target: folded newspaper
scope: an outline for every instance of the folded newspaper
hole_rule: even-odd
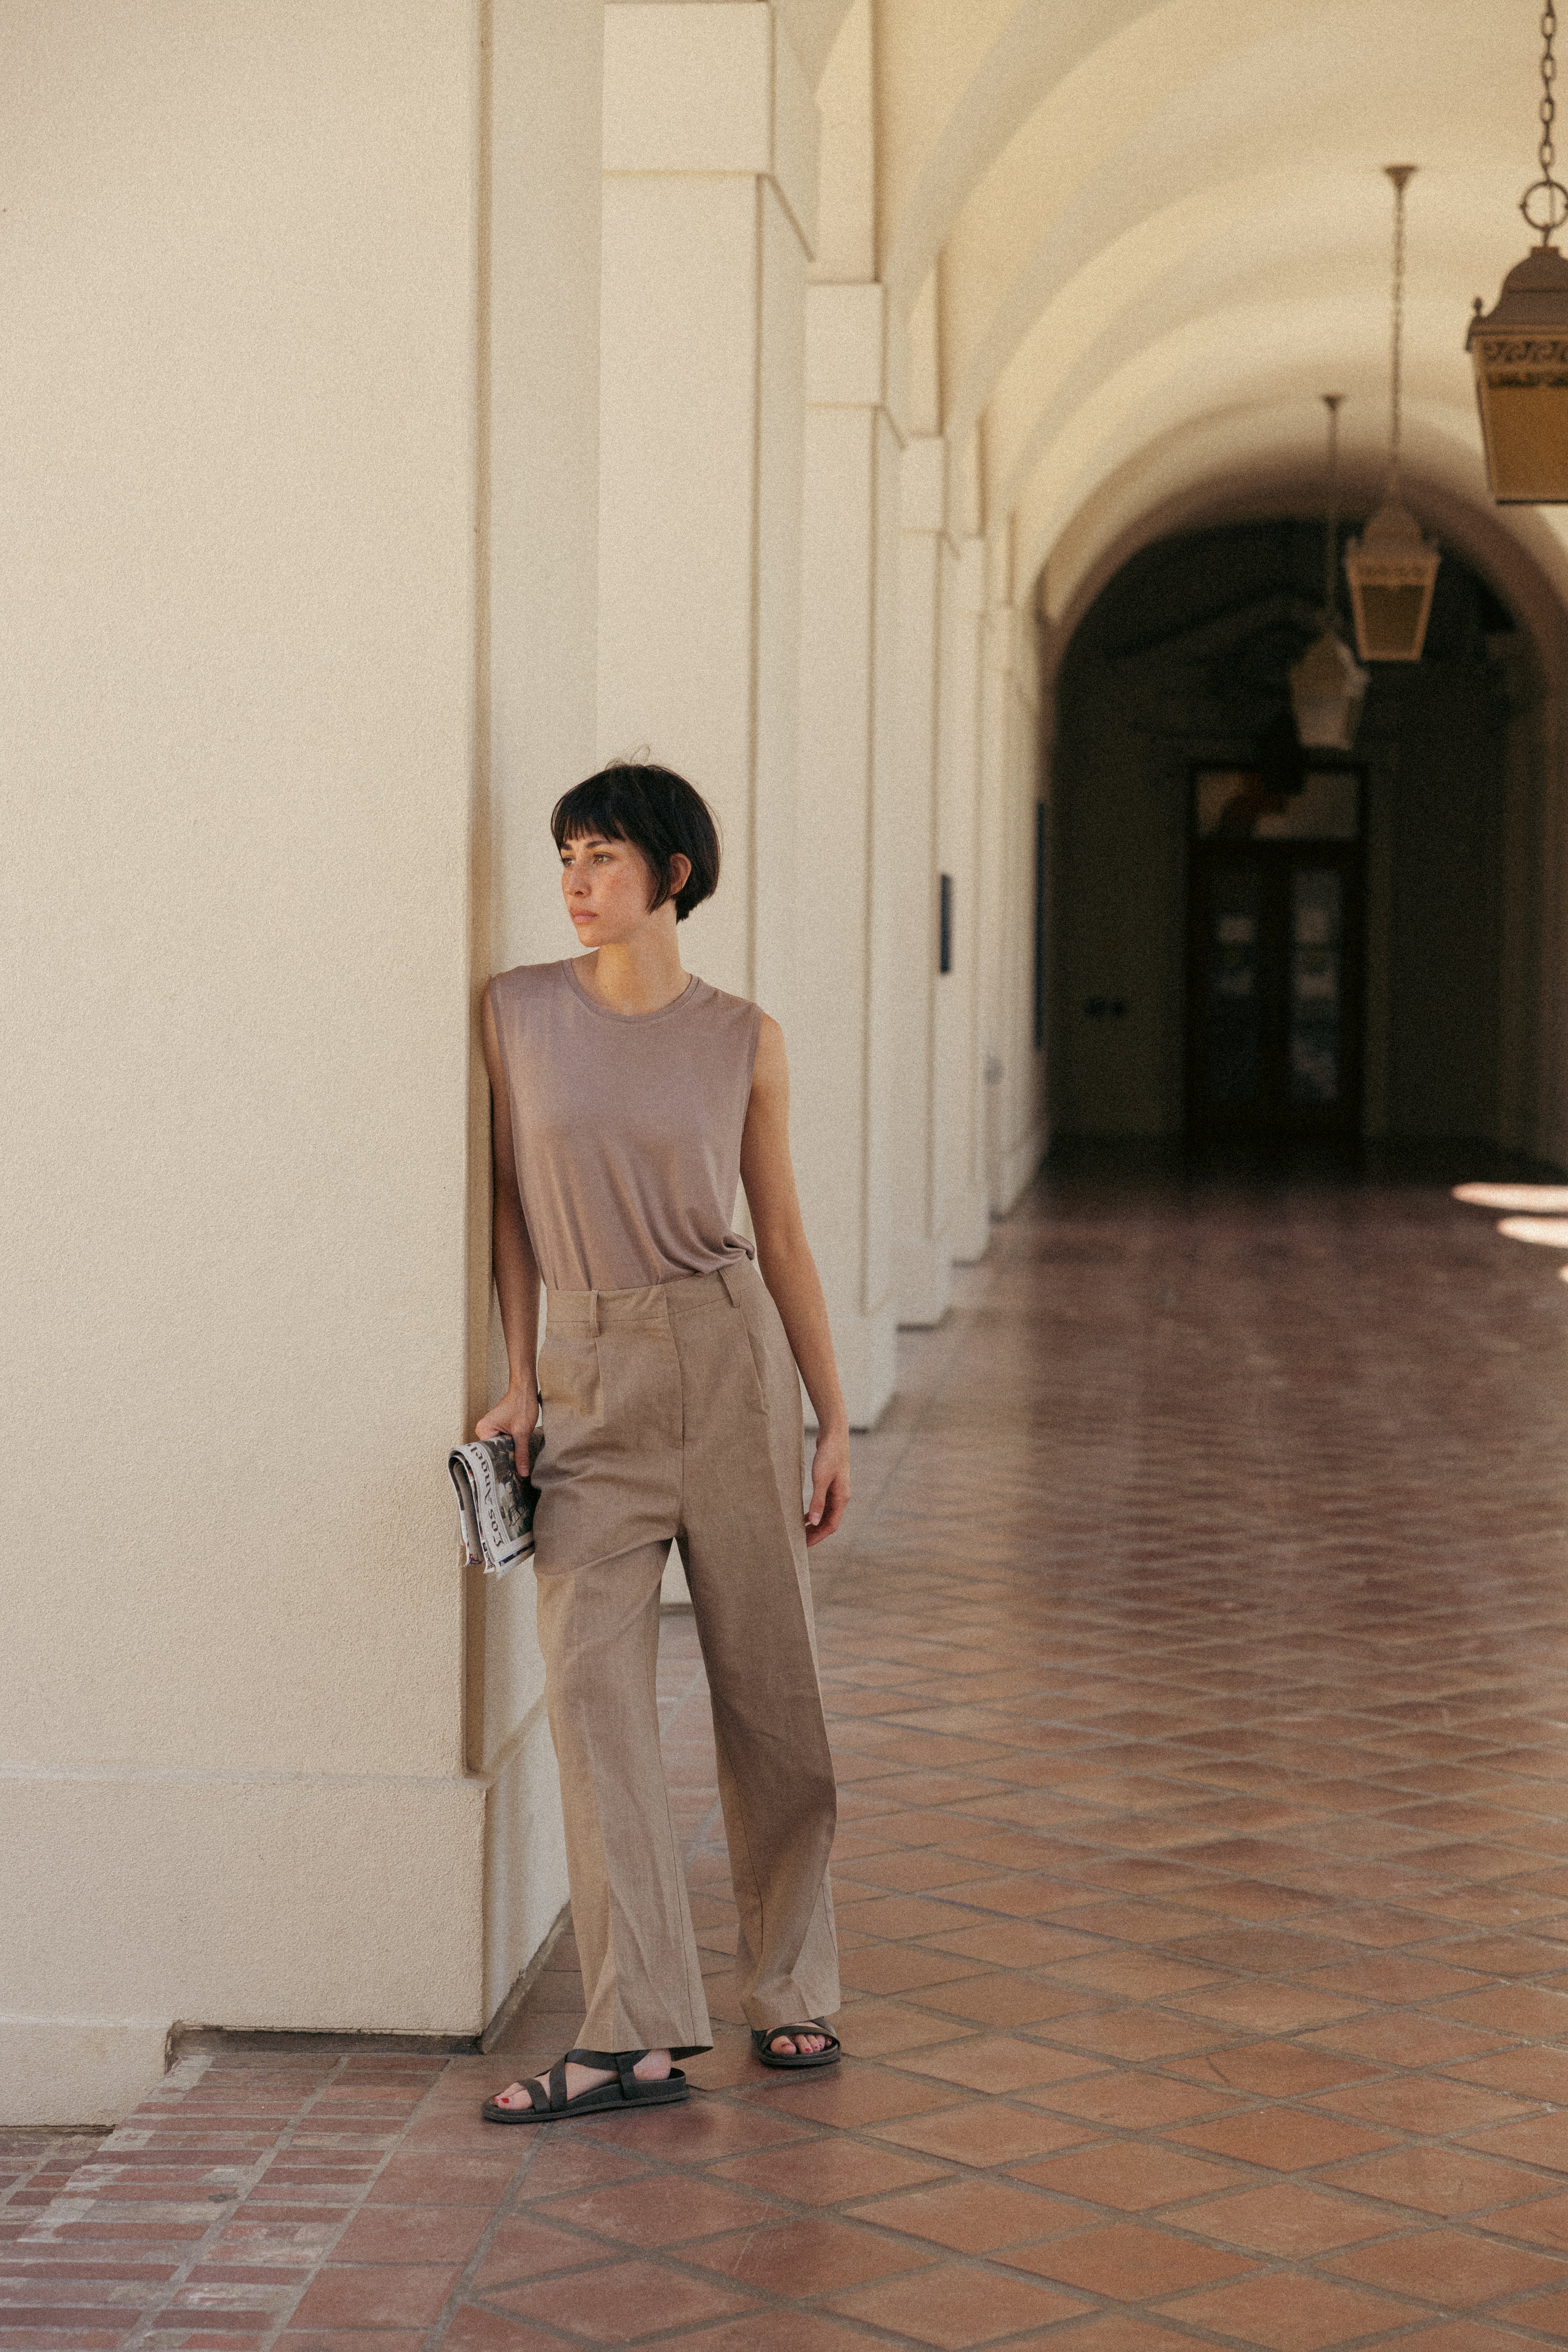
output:
[[[533,1553],[533,1518],[539,1490],[518,1472],[513,1438],[507,1434],[494,1440],[477,1440],[452,1449],[447,1463],[458,1497],[460,1532],[468,1565],[483,1565],[486,1573],[503,1577],[518,1560]],[[537,1431],[531,1444],[531,1465],[542,1435]]]

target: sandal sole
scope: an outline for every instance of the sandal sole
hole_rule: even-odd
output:
[[[689,2095],[689,2085],[668,2093],[628,2100],[618,2098],[600,2104],[584,2105],[596,2097],[595,2093],[580,2094],[563,2108],[552,2110],[499,2108],[494,2102],[486,2101],[481,2109],[482,2120],[500,2125],[539,2125],[613,2115],[629,2115],[643,2109],[684,2103]]]

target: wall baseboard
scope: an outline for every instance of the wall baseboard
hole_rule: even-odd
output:
[[[570,1924],[570,1905],[563,1906],[547,1935],[493,2014],[476,2047],[489,2054],[505,2035],[540,1974],[544,1969]]]
[[[990,1203],[983,1189],[972,1186],[955,1199],[950,1209],[946,1228],[953,1264],[963,1265],[983,1261],[990,1246]]]
[[[113,2126],[150,2094],[164,2075],[170,2021],[139,2018],[0,2016],[0,2122],[8,2126],[69,2129]]]
[[[260,2033],[353,2031],[463,2039],[481,2032],[485,1782],[463,1777],[83,1769],[16,1770],[5,1775],[7,1903],[0,1918],[0,1975],[16,2007],[0,2020],[0,2124],[72,2126],[118,2123],[164,2074],[167,2038],[177,2023]]]
[[[895,1292],[899,1328],[933,1328],[941,1323],[949,1309],[952,1286],[952,1259],[945,1234],[900,1244],[895,1249]]]
[[[1038,1122],[1030,1129],[1022,1141],[1000,1157],[997,1173],[997,1196],[994,1213],[1000,1217],[1009,1213],[1034,1181],[1047,1156],[1048,1136],[1045,1122]]]

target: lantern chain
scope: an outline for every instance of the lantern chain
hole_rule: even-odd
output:
[[[1401,453],[1402,411],[1402,370],[1404,331],[1405,257],[1405,189],[1413,166],[1390,166],[1387,173],[1394,186],[1394,213],[1392,278],[1390,454],[1389,478],[1391,487],[1397,479]]]
[[[1338,615],[1338,415],[1343,394],[1322,395],[1329,416],[1329,492],[1325,552],[1324,594],[1325,627],[1337,630]]]
[[[1542,133],[1538,152],[1542,177],[1526,190],[1519,207],[1530,226],[1539,232],[1542,246],[1548,245],[1553,235],[1568,222],[1568,189],[1554,177],[1555,148],[1554,143],[1556,63],[1554,47],[1557,21],[1554,0],[1544,0],[1540,24],[1542,45],[1541,66],[1542,94],[1538,110]]]
[[[1541,68],[1542,90],[1539,111],[1542,128],[1539,153],[1542,179],[1550,184],[1555,156],[1553,135],[1555,107],[1553,87],[1556,69],[1553,47],[1556,26],[1554,0],[1545,0],[1541,24],[1543,49]]]

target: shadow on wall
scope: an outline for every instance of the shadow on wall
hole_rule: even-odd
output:
[[[1062,1135],[1171,1138],[1184,1128],[1186,903],[1191,777],[1195,767],[1246,769],[1288,708],[1287,671],[1321,628],[1321,525],[1286,520],[1183,534],[1142,551],[1103,590],[1077,631],[1061,668],[1055,777],[1056,946],[1052,981],[1053,1131]],[[1530,872],[1540,818],[1527,762],[1508,756],[1522,641],[1506,607],[1460,558],[1445,552],[1425,655],[1419,665],[1376,665],[1354,752],[1365,769],[1366,975],[1363,1129],[1369,1138],[1477,1137],[1512,1150],[1527,1145],[1530,1111],[1521,1077],[1536,994]]]

